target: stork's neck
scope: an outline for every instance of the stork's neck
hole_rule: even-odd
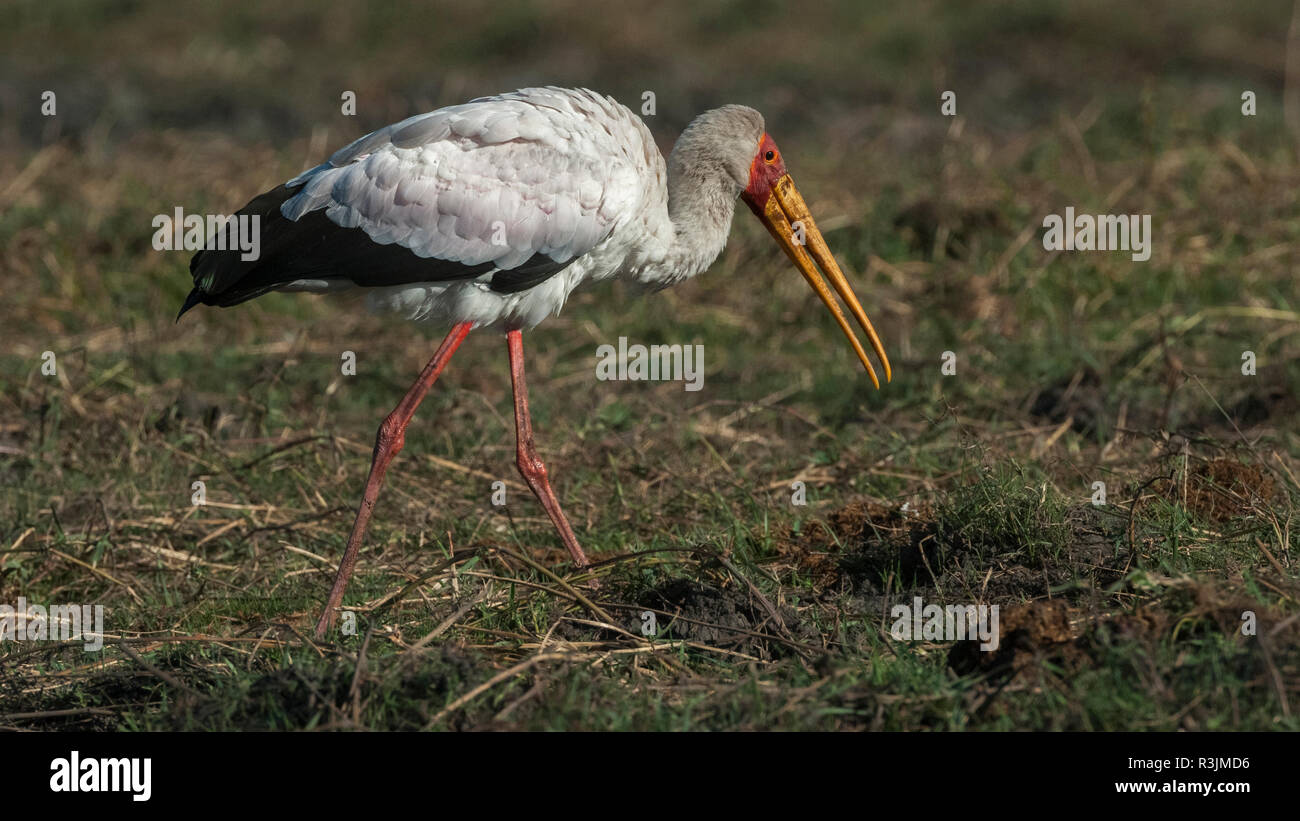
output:
[[[643,270],[638,278],[653,285],[667,286],[697,275],[712,265],[726,244],[740,187],[719,168],[712,168],[692,161],[692,157],[683,157],[680,144],[674,150],[668,161],[666,221],[656,232],[661,244],[654,262]]]
[[[676,255],[688,277],[702,272],[713,263],[725,247],[740,189],[722,173],[701,175],[674,175],[670,166],[669,185],[669,217],[674,226]]]

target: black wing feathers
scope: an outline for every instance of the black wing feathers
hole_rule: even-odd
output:
[[[497,269],[493,262],[471,265],[430,257],[420,257],[400,244],[376,244],[361,227],[343,228],[329,220],[324,209],[313,211],[292,222],[281,214],[280,206],[298,192],[282,185],[253,199],[236,214],[259,217],[260,254],[256,260],[242,260],[235,240],[236,219],[225,225],[227,250],[201,250],[192,257],[189,267],[195,283],[179,314],[198,304],[227,307],[244,302],[300,279],[341,279],[366,288],[425,282],[441,282],[473,278]],[[536,286],[575,261],[558,262],[543,254],[535,254],[517,268],[495,272],[489,287],[499,293],[515,293]]]

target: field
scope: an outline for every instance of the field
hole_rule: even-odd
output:
[[[785,4],[664,2],[591,12],[570,1],[489,7],[282,1],[262,7],[188,0],[66,4],[16,0],[0,44],[0,601],[103,605],[105,647],[86,653],[82,641],[0,641],[0,729],[1169,730],[1300,730],[1300,289],[1295,271],[1300,230],[1300,39],[1288,50],[1293,8],[1282,2]],[[525,336],[538,445],[594,570],[578,573],[516,471],[509,375],[499,333],[473,332],[419,411],[384,489],[346,603],[356,631],[311,641],[364,482],[376,431],[446,331],[365,313],[359,300],[282,293],[173,320],[190,286],[187,252],[154,250],[152,218],[174,212],[229,213],[364,133],[415,113],[522,86],[589,85],[634,107],[652,90],[657,110],[647,121],[664,151],[697,112],[734,101],[758,108],[890,353],[895,378],[876,392],[820,303],[743,207],[724,253],[706,275],[654,295],[613,283],[576,291],[563,313]],[[597,381],[596,348],[619,341],[704,346],[703,390],[673,382]],[[1042,220],[1069,207],[1080,213],[1151,215],[1152,253],[1047,251]],[[891,636],[892,607],[924,603],[999,606],[1000,644]],[[941,113],[943,91],[955,91],[956,116]],[[56,114],[41,114],[44,90],[56,92]],[[356,116],[341,113],[343,92],[355,92]]]

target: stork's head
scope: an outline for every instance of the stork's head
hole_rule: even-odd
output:
[[[741,197],[777,241],[836,319],[877,388],[880,383],[872,364],[819,271],[819,266],[866,334],[871,345],[883,364],[886,382],[892,378],[891,367],[878,336],[820,233],[804,200],[796,189],[774,140],[764,131],[758,139],[750,160],[747,178]]]
[[[735,196],[739,195],[771,233],[834,316],[877,388],[880,381],[862,346],[831,291],[833,287],[867,335],[870,344],[882,361],[887,382],[893,374],[878,336],[828,248],[805,203],[792,182],[780,150],[766,131],[763,118],[755,109],[731,104],[700,114],[681,135],[668,161],[669,189],[683,196],[670,198],[670,211],[686,202],[702,202],[705,209],[718,212],[714,218],[725,227],[730,221]]]
[[[762,115],[754,109],[738,105],[726,105],[703,113],[696,117],[680,135],[669,159],[668,175],[674,189],[706,187],[715,181],[721,188],[720,192],[733,207],[735,198],[747,185],[755,142],[763,136],[765,129]]]

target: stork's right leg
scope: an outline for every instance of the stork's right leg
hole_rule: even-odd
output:
[[[521,475],[546,511],[578,568],[587,568],[589,564],[549,482],[547,471],[537,452],[534,440],[524,370],[524,358],[521,333],[518,329],[507,332],[507,344],[515,403],[517,434],[517,466]]]
[[[388,466],[404,445],[404,433],[416,410],[447,362],[472,328],[472,323],[464,322],[454,326],[401,402],[379,427],[370,470],[352,531],[327,602],[316,626],[315,635],[317,640],[322,640],[333,625],[347,585],[354,568],[362,542]]]

